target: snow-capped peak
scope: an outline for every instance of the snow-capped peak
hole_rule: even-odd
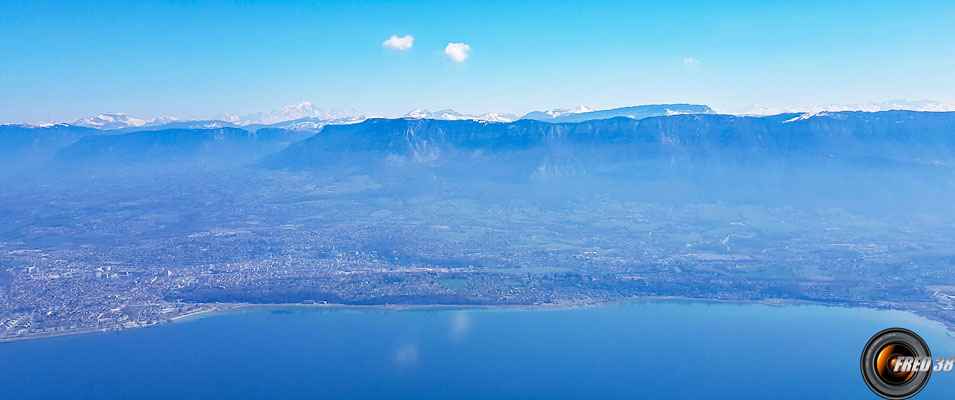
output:
[[[829,113],[825,111],[819,112],[810,112],[804,113],[796,117],[783,121],[783,123],[789,123],[797,121],[809,119],[818,116],[825,116],[829,114]]]
[[[585,106],[581,105],[571,109],[554,109],[544,112],[547,114],[555,118],[564,115],[573,114],[577,114],[596,111],[592,108]]]
[[[502,123],[512,122],[518,119],[516,115],[500,113],[486,113],[476,117],[476,120],[486,122],[504,122]]]
[[[282,107],[282,112],[291,112],[295,111],[302,112],[311,112],[317,110],[310,101],[302,101],[294,105],[289,105]]]
[[[240,122],[242,120],[237,116],[232,114],[224,113],[218,113],[212,116],[213,120],[223,121],[235,124]]]
[[[421,108],[417,108],[410,111],[403,116],[403,118],[418,119],[422,119],[433,118],[431,112],[426,109]]]
[[[467,116],[450,109],[445,109],[434,112],[430,112],[429,110],[421,108],[417,108],[404,115],[404,118],[419,119],[433,119],[448,120],[471,119]]]
[[[167,116],[162,116],[152,119],[153,120],[148,120],[146,125],[150,126],[154,126],[163,125],[175,122],[180,122],[185,120],[177,117]]]

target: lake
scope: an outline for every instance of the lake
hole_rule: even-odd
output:
[[[903,312],[812,306],[777,306],[675,301],[640,301],[570,309],[447,309],[389,310],[310,307],[257,307],[203,315],[188,321],[122,332],[0,343],[0,399],[337,399],[469,399],[536,398],[570,399],[701,398],[877,398],[863,383],[859,369],[859,357],[867,339],[880,330],[895,326],[910,328],[924,337],[935,355],[955,355],[955,341],[941,325]],[[954,373],[936,373],[917,399],[951,399],[955,384]]]

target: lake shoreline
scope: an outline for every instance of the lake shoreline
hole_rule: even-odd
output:
[[[338,303],[199,303],[199,307],[183,314],[146,325],[118,329],[100,328],[93,328],[37,334],[0,339],[0,343],[15,342],[104,333],[115,333],[170,324],[196,321],[207,315],[223,314],[245,310],[252,310],[258,308],[302,308],[383,311],[443,310],[554,310],[599,307],[622,303],[639,302],[670,301],[692,303],[738,304],[743,305],[752,304],[778,307],[801,306],[815,306],[841,308],[858,308],[881,311],[893,310],[906,313],[941,325],[949,336],[955,337],[955,326],[942,319],[926,315],[917,309],[867,305],[836,304],[806,300],[790,299],[774,299],[752,300],[694,298],[681,296],[642,296],[608,300],[542,304],[382,304],[362,305]]]

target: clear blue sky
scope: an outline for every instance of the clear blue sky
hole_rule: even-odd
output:
[[[400,115],[413,108],[451,108],[470,113],[497,111],[520,113],[531,110],[582,104],[600,108],[662,102],[702,103],[730,110],[754,105],[785,106],[927,98],[955,104],[955,1],[832,1],[638,2],[399,2],[275,1],[264,4],[249,2],[57,2],[0,0],[0,122],[31,122],[64,120],[104,112],[123,112],[142,117],[165,115],[203,117],[222,112],[241,114],[264,111],[307,99],[322,107],[354,108],[375,115]],[[457,64],[443,54],[449,42],[469,44],[471,57]],[[392,35],[414,35],[413,47],[402,52],[381,46]]]

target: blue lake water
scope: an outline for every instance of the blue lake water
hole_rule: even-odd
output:
[[[622,303],[590,308],[523,310],[417,310],[395,311],[295,307],[255,308],[205,315],[196,320],[122,332],[0,343],[0,399],[354,399],[489,399],[506,398],[601,399],[668,398],[793,398],[875,399],[860,377],[859,358],[864,344],[876,331],[895,326],[910,328],[925,338],[935,355],[955,355],[955,341],[940,325],[906,313],[811,306],[773,306],[669,301]],[[951,399],[955,389],[955,374],[936,373],[917,399]]]

